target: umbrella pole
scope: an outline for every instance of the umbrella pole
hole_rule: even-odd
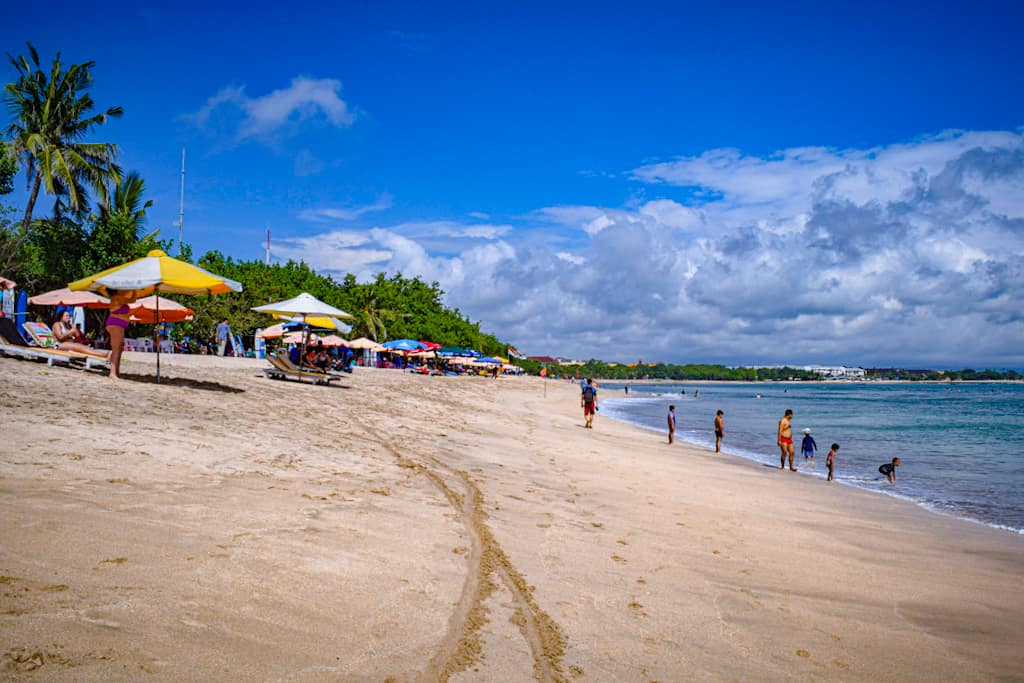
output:
[[[154,334],[156,342],[157,364],[156,362],[157,373],[156,377],[157,379],[157,383],[160,384],[160,340],[158,332],[159,328],[159,288],[156,289],[156,314],[154,328]]]
[[[309,328],[306,322],[306,315],[307,314],[303,313],[303,323],[305,327],[305,333],[303,337],[303,344],[302,353],[300,357],[299,368],[302,369],[302,366],[306,358],[306,351],[309,334]],[[302,376],[300,373],[300,382],[302,382]]]

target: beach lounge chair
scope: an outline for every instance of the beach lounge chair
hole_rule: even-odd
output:
[[[91,368],[93,364],[100,365],[108,365],[108,359],[74,351],[63,351],[58,348],[59,343],[53,334],[52,330],[44,324],[36,322],[27,322],[23,324],[23,328],[33,342],[38,346],[47,350],[58,351],[62,353],[69,354],[72,359],[77,360],[84,361],[87,368]]]
[[[321,375],[330,377],[333,379],[343,379],[342,375],[306,366],[300,367],[294,364],[287,356],[282,354],[276,358],[287,368],[293,372],[302,372]]]
[[[266,358],[272,367],[264,369],[264,373],[268,378],[277,379],[297,379],[301,381],[311,381],[315,384],[328,384],[339,377],[321,372],[312,372],[305,370],[299,370],[289,363],[287,363],[281,358],[270,353]]]
[[[105,360],[78,353],[60,350],[56,348],[47,348],[40,345],[30,346],[18,330],[13,321],[8,318],[0,318],[0,353],[10,356],[36,360],[45,360],[47,364],[62,363],[69,365],[74,365],[84,362],[86,368],[91,368],[93,364],[106,364]]]

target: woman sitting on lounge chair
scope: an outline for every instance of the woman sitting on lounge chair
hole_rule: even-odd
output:
[[[72,351],[100,358],[106,359],[110,356],[108,353],[94,349],[86,345],[76,342],[77,332],[71,321],[71,313],[65,309],[52,325],[52,331],[58,343],[58,349],[66,351]]]

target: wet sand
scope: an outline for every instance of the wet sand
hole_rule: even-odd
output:
[[[261,361],[163,356],[164,385],[154,385],[152,356],[128,354],[121,383],[100,374],[0,358],[0,678],[23,680],[442,680],[465,681],[576,680],[612,681],[745,680],[940,681],[1024,679],[1024,537],[925,512],[911,504],[693,448],[598,415],[594,431],[583,429],[575,386],[527,378],[438,378],[362,368],[336,386],[324,387],[264,379]]]

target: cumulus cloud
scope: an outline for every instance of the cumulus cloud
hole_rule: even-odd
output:
[[[269,141],[281,134],[294,130],[298,123],[320,122],[335,127],[348,127],[354,123],[355,115],[340,95],[342,83],[334,79],[317,79],[298,75],[287,87],[254,97],[248,95],[244,86],[227,86],[209,98],[203,106],[188,118],[200,128],[239,141],[250,139]]]
[[[861,150],[789,149],[761,158],[726,149],[638,168],[631,175],[651,193],[659,188],[688,187],[686,204],[665,198],[619,207],[565,205],[539,208],[516,226],[447,222],[383,226],[357,233],[333,232],[294,246],[293,254],[335,271],[356,272],[364,279],[383,269],[439,281],[452,304],[528,353],[627,360],[639,358],[681,362],[804,363],[1024,366],[1024,136],[1019,132],[949,132],[904,143]]]

